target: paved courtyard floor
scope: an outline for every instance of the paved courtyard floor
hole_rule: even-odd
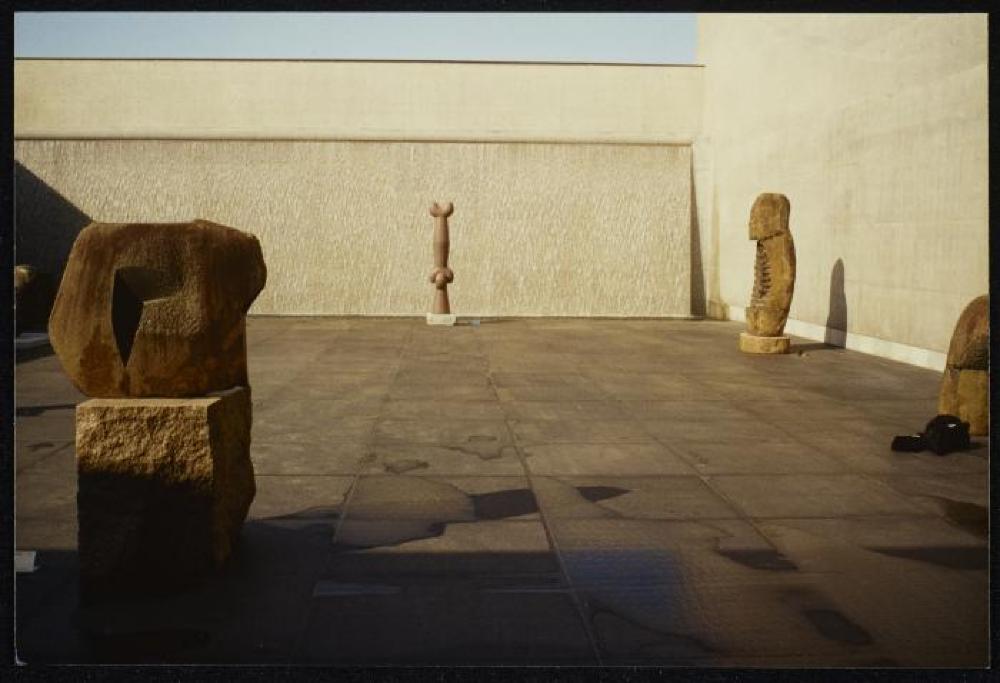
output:
[[[17,364],[16,545],[37,552],[37,571],[17,576],[18,657],[27,663],[124,662],[375,664],[531,664],[796,667],[891,666],[985,666],[988,654],[988,450],[982,438],[973,450],[944,457],[890,452],[892,436],[919,431],[934,414],[940,374],[798,339],[787,357],[749,357],[737,351],[738,324],[703,321],[501,320],[440,330],[413,319],[253,318],[249,321],[249,358],[254,404],[253,446],[257,493],[235,557],[224,572],[180,594],[80,605],[77,591],[73,405],[82,400],[51,355]]]

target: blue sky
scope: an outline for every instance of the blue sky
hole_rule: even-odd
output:
[[[560,13],[368,13],[66,12],[28,12],[15,14],[15,57],[245,58],[572,61],[685,64],[695,62],[696,23],[694,14]]]

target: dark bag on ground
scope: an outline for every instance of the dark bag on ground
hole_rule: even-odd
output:
[[[893,451],[902,452],[920,452],[926,450],[930,450],[938,455],[944,455],[954,451],[967,449],[970,445],[969,424],[952,415],[938,415],[929,422],[921,434],[896,436],[893,440],[891,447]]]

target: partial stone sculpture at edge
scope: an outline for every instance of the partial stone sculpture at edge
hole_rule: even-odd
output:
[[[746,309],[747,332],[740,334],[740,350],[749,353],[765,353],[774,354],[787,353],[791,340],[783,334],[789,311],[795,285],[796,263],[794,244],[789,228],[790,203],[785,195],[774,193],[761,193],[755,200],[751,209],[749,224],[750,239],[756,240],[755,276],[750,304]]]
[[[49,321],[50,343],[71,380],[83,394],[95,397],[190,397],[247,383],[245,339],[245,313],[265,284],[266,270],[260,245],[253,235],[208,221],[198,220],[186,224],[116,224],[92,223],[79,234],[71,250]]]
[[[81,587],[116,591],[127,586],[160,585],[191,578],[221,564],[229,557],[256,491],[250,451],[252,407],[247,375],[245,314],[267,279],[260,243],[253,235],[205,220],[173,224],[91,224],[80,233],[72,248],[49,322],[50,341],[68,375],[83,393],[95,397],[76,406],[77,496]]]
[[[950,343],[939,396],[938,410],[939,414],[953,415],[968,423],[970,435],[988,435],[989,428],[989,295],[981,295],[968,304],[959,317]]]

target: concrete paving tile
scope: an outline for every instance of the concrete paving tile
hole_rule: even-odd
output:
[[[933,474],[986,473],[988,466],[987,450],[984,444],[974,450],[950,454],[945,457],[938,456],[929,451],[918,453],[895,452],[890,449],[891,441],[874,440],[861,436],[832,436],[808,438],[810,445],[822,453],[838,459],[850,471],[878,474],[904,475],[911,474]]]
[[[347,417],[379,417],[383,408],[383,398],[368,396],[357,396],[352,398],[292,399],[279,397],[269,400],[255,401],[253,416],[269,423],[279,419],[298,419],[292,416],[301,411],[320,420]]]
[[[275,392],[272,398],[283,402],[317,400],[355,400],[384,398],[388,393],[391,385],[391,375],[368,372],[314,372],[311,377],[302,376],[291,378],[280,392]]]
[[[74,500],[60,508],[48,508],[52,514],[41,517],[18,516],[14,533],[15,547],[19,550],[42,550],[74,551],[77,547],[78,525]]]
[[[749,516],[758,518],[779,517],[822,517],[884,515],[921,515],[923,510],[885,484],[860,475],[850,474],[834,475],[791,474],[787,475],[723,475],[710,477],[709,482],[712,487]]]
[[[766,442],[780,440],[792,441],[791,437],[777,426],[758,419],[737,419],[717,421],[702,421],[680,422],[667,419],[643,420],[637,424],[656,439],[670,446],[696,443],[751,444],[755,442]]]
[[[373,458],[363,471],[368,474],[405,474],[413,476],[462,475],[486,476],[509,475],[521,475],[525,473],[523,465],[513,445],[496,443],[478,443],[463,445],[447,445],[392,443],[388,444],[374,444],[373,449]]]
[[[969,546],[967,538],[949,533],[932,519],[922,529],[912,522],[898,522],[859,520],[769,520],[759,526],[783,553],[821,578],[824,592],[869,632],[873,640],[900,666],[982,667],[988,659],[988,580],[986,548]]]
[[[345,498],[354,478],[349,476],[303,476],[259,475],[256,479],[256,494],[248,514],[248,518],[259,519],[286,518],[289,522],[299,520],[305,522],[327,523],[340,515]]]
[[[617,444],[544,444],[523,446],[522,451],[531,472],[538,475],[675,475],[694,474],[694,470],[682,459],[659,443],[621,443]]]
[[[808,653],[827,666],[836,666],[864,655],[870,659],[885,658],[884,653],[863,623],[844,613],[806,578],[789,572],[784,580],[755,583],[702,582],[655,584],[620,587],[588,587],[581,589],[603,659],[610,665],[658,665],[719,666],[718,662],[745,657],[783,658]]]
[[[671,447],[700,474],[802,474],[841,473],[849,471],[842,461],[801,443],[789,439],[760,441],[739,439],[727,442],[679,442]]]
[[[492,381],[497,388],[562,386],[569,387],[593,387],[593,382],[582,375],[577,373],[535,373],[496,371],[491,373]]]
[[[398,443],[417,444],[433,444],[459,446],[474,449],[478,452],[497,453],[502,446],[511,442],[510,434],[505,422],[496,420],[451,420],[443,415],[434,420],[383,420],[378,423],[375,435],[376,444],[385,445]]]
[[[640,443],[653,441],[652,437],[647,434],[634,422],[627,420],[513,420],[509,422],[519,444],[530,445],[560,443]]]
[[[329,412],[325,412],[321,402],[304,400],[278,402],[272,410],[255,412],[252,433],[254,439],[272,443],[284,441],[298,443],[360,442],[370,439],[376,420],[376,416],[357,416],[341,417],[334,414],[344,406],[328,406]]]
[[[73,517],[76,513],[77,477],[76,473],[75,452],[71,446],[58,450],[26,471],[15,476],[15,518],[17,522],[30,519],[36,520],[49,519],[55,522]]]
[[[782,555],[747,521],[731,519],[689,521],[595,518],[557,518],[550,521],[549,526],[571,584],[576,588],[604,587],[625,588],[643,585],[675,584],[685,586],[697,583],[745,583],[784,582],[797,567]]]
[[[15,470],[18,475],[24,473],[56,452],[68,449],[72,451],[74,447],[74,441],[68,440],[66,441],[25,441],[15,442]]]
[[[496,394],[501,401],[533,401],[556,402],[603,401],[609,398],[605,392],[595,384],[581,384],[577,385],[557,384],[550,385],[533,385],[497,387]]]
[[[989,481],[986,473],[978,474],[946,474],[876,475],[876,479],[889,487],[912,504],[930,512],[938,514],[957,526],[983,538],[987,537],[989,524]]]
[[[670,400],[624,400],[617,402],[626,415],[639,421],[674,421],[679,423],[725,421],[744,421],[758,417],[747,408],[742,408],[728,402],[705,400],[698,394],[686,399]]]
[[[397,383],[392,385],[387,393],[391,400],[423,400],[443,398],[450,401],[466,400],[471,401],[497,401],[497,392],[487,382],[470,384],[454,384],[446,385],[423,383]]]
[[[507,418],[514,420],[623,420],[629,417],[616,402],[608,401],[504,401],[498,405]]]
[[[700,400],[723,400],[722,393],[681,377],[676,374],[655,374],[643,373],[591,375],[598,386],[610,396],[619,400],[683,400],[696,397]]]
[[[740,515],[696,476],[598,477],[537,477],[533,477],[533,486],[542,507],[549,518],[572,517],[606,517],[610,518],[683,520],[696,519],[734,519]]]
[[[361,442],[296,443],[284,441],[268,442],[255,438],[251,444],[251,457],[256,475],[350,475],[357,474],[373,460],[370,446]]]
[[[352,495],[347,516],[348,521],[371,520],[425,520],[440,523],[494,519],[522,520],[539,518],[537,505],[526,478],[518,476],[508,477],[424,477],[416,478],[399,475],[370,475],[359,478]]]
[[[479,590],[440,586],[418,586],[387,595],[350,595],[316,600],[302,648],[305,663],[404,665],[513,665],[594,665],[596,660],[579,615],[567,593],[492,593]]]
[[[786,432],[807,443],[834,438],[864,437],[876,443],[891,444],[894,435],[912,433],[908,424],[875,416],[866,416],[858,419],[838,419],[834,418],[810,420],[811,419],[781,421],[777,423]]]
[[[17,442],[62,441],[71,441],[75,439],[75,405],[73,409],[48,410],[38,415],[28,416],[30,415],[15,416],[14,435]]]
[[[558,564],[541,522],[497,520],[440,523],[425,519],[348,519],[340,525],[325,576],[330,579],[357,581],[379,580],[393,583],[450,579],[462,581],[471,578],[497,580],[528,576],[547,585],[558,583]]]
[[[443,418],[453,420],[481,420],[502,421],[506,415],[497,401],[457,401],[444,399],[431,401],[425,400],[390,400],[385,404],[382,413],[389,420],[439,420]]]

